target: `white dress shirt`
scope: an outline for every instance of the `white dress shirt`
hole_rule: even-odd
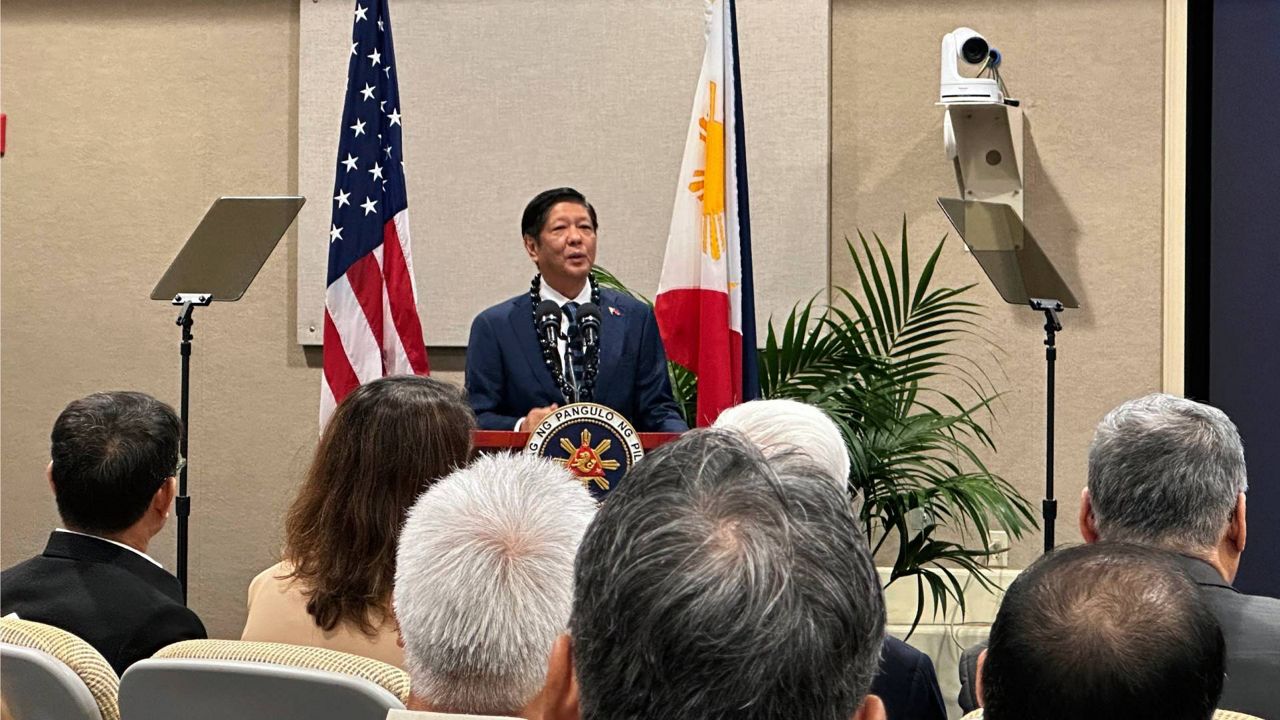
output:
[[[60,532],[94,538],[103,541],[113,544],[130,551],[140,556],[155,565],[163,569],[163,565],[145,553],[135,548],[108,538],[69,530],[62,528],[56,528],[54,532]]]

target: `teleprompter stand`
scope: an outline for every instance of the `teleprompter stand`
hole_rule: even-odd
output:
[[[1042,511],[1045,554],[1054,548],[1054,530],[1057,513],[1057,502],[1054,496],[1054,475],[1056,334],[1063,329],[1059,313],[1068,308],[1079,308],[1078,301],[1011,206],[999,203],[939,198],[938,203],[1005,302],[1029,307],[1044,316],[1046,375],[1046,441],[1045,496],[1042,502]]]
[[[177,575],[182,587],[184,603],[188,593],[188,537],[191,500],[188,491],[189,451],[189,398],[193,316],[196,307],[207,306],[214,301],[231,302],[241,298],[290,225],[305,201],[303,197],[222,197],[214,202],[151,293],[151,299],[167,301],[181,308],[176,323],[181,329],[180,354],[181,358],[180,409],[181,424],[180,451],[184,461],[180,463],[175,511],[177,515]]]

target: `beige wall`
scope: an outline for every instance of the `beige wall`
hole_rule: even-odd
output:
[[[6,0],[0,18],[3,110],[9,115],[9,146],[0,201],[0,373],[0,558],[6,566],[37,552],[57,518],[43,479],[49,424],[67,400],[104,388],[135,387],[178,402],[177,330],[170,307],[144,299],[171,257],[216,194],[297,192],[297,1],[218,0],[117,3]],[[1059,537],[1074,540],[1073,517],[1091,427],[1105,410],[1123,398],[1153,390],[1160,381],[1160,246],[1162,5],[1156,0],[978,3],[953,16],[946,3],[879,0],[836,0],[832,14],[832,239],[859,227],[894,234],[903,212],[922,248],[949,231],[932,198],[954,192],[951,171],[942,155],[936,59],[939,36],[965,22],[984,31],[1007,53],[1006,76],[1014,92],[1028,101],[1027,218],[1087,307],[1066,317],[1061,341],[1058,488],[1064,503]],[[314,444],[319,372],[293,341],[296,238],[292,231],[243,301],[198,311],[192,391],[192,602],[215,636],[238,635],[247,581],[278,552],[280,517]],[[1029,311],[1005,307],[983,286],[1008,378],[994,467],[1038,501],[1042,474],[1042,363],[1039,322]],[[951,245],[940,276],[949,283],[982,281],[975,264]],[[432,364],[448,379],[458,380],[460,350],[432,350]],[[155,555],[173,568],[172,529],[156,540]],[[833,255],[833,278],[849,284],[851,269],[841,250]],[[1063,61],[1074,52],[1104,58],[1100,71]],[[1015,566],[1034,557],[1038,537],[1015,547]]]
[[[173,308],[145,298],[210,201],[220,194],[279,194],[296,190],[295,116],[297,9],[293,2],[51,2],[10,0],[3,4],[3,107],[9,118],[9,148],[3,163],[2,433],[3,562],[6,566],[38,551],[57,517],[43,476],[51,421],[67,401],[99,389],[137,388],[178,403],[178,336]],[[192,380],[191,478],[194,509],[191,537],[192,605],[215,635],[239,634],[247,582],[276,552],[279,512],[314,441],[319,371],[309,369],[292,336],[290,262],[295,240],[291,232],[242,301],[197,311]],[[152,548],[158,559],[174,569],[173,524]]]
[[[959,25],[977,29],[1004,53],[1003,76],[1025,110],[1025,221],[1081,301],[1081,310],[1064,313],[1058,363],[1056,495],[1059,499],[1058,542],[1080,542],[1075,522],[1092,428],[1106,411],[1126,398],[1158,390],[1161,382],[1161,282],[1163,87],[1163,2],[1159,0],[1077,0],[947,3],[924,0],[834,0],[832,16],[832,271],[834,283],[852,286],[857,280],[843,247],[843,236],[861,228],[894,243],[905,212],[915,257],[922,259],[951,227],[935,203],[937,196],[956,196],[954,174],[942,148],[942,111],[937,106],[939,40]],[[996,382],[1007,392],[999,409],[993,470],[1010,479],[1039,510],[1044,474],[1044,386],[1043,319],[1028,309],[1004,304],[954,236],[944,253],[936,280],[952,285],[979,283],[974,297],[986,305],[1005,375]],[[1011,564],[1021,567],[1035,557],[1042,541],[1038,534],[1014,545]]]

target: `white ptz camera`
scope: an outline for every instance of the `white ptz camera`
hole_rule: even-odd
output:
[[[1004,97],[997,80],[993,78],[965,77],[960,74],[960,63],[980,69],[987,64],[989,58],[998,58],[1000,54],[991,47],[983,36],[971,28],[961,27],[944,36],[941,43],[940,104],[977,103],[1002,103]]]

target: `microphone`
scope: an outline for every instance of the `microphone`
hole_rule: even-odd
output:
[[[599,346],[602,318],[599,309],[595,304],[589,302],[581,305],[578,311],[578,322],[586,347]]]
[[[560,330],[561,307],[552,300],[543,300],[538,305],[535,311],[535,316],[537,320],[537,326],[542,338],[546,341],[548,347],[556,349]]]

